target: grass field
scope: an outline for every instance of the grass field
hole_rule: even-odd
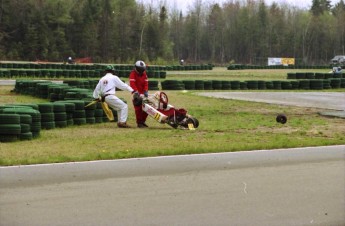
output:
[[[41,130],[40,137],[30,141],[21,141],[9,143],[0,143],[0,165],[4,166],[13,165],[52,163],[71,161],[83,161],[140,157],[200,153],[245,151],[261,149],[269,149],[345,144],[345,126],[344,119],[323,117],[318,114],[319,109],[284,106],[233,100],[216,99],[198,96],[196,91],[183,92],[179,91],[167,91],[170,103],[179,108],[184,107],[200,121],[200,127],[194,131],[174,129],[166,125],[159,124],[149,117],[147,123],[150,128],[140,129],[135,127],[128,129],[118,129],[115,123],[107,123],[59,128],[48,130]],[[287,72],[282,70],[264,71],[228,71],[221,69],[196,73],[169,72],[167,79],[203,79],[218,78],[230,80],[236,78],[241,80],[256,79],[285,79]],[[19,103],[36,103],[48,101],[27,96],[18,95],[10,92],[13,88],[12,86],[0,86],[0,104]],[[287,115],[289,121],[285,124],[278,124],[274,119],[279,112]],[[133,107],[130,103],[128,124],[135,126],[135,119]],[[131,96],[126,92],[117,92],[118,96],[125,98],[129,103]],[[344,93],[344,89],[330,91],[340,91]]]

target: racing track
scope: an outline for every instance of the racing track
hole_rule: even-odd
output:
[[[271,226],[282,225],[345,225],[345,145],[337,146],[228,153],[181,156],[75,163],[27,166],[0,167],[0,226],[17,225],[35,226],[44,225],[260,225]]]

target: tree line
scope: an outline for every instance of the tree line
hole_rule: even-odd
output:
[[[332,5],[329,0],[313,0],[311,9],[304,9],[284,4],[273,3],[268,5],[262,0],[229,0],[221,5],[216,3],[207,4],[200,0],[196,0],[190,9],[186,13],[163,4],[156,6],[131,0],[0,0],[0,60],[17,60],[34,61],[38,60],[57,61],[63,61],[69,56],[76,58],[91,57],[93,62],[132,63],[137,59],[141,59],[151,63],[161,64],[177,62],[181,59],[191,63],[201,63],[226,64],[232,63],[259,64],[265,64],[268,57],[292,57],[302,64],[325,64],[335,55],[345,55],[345,7],[344,0],[339,0],[338,4]]]

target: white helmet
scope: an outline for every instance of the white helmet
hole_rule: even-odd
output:
[[[142,73],[146,70],[146,64],[142,61],[140,60],[136,62],[135,65],[136,70],[141,74]]]

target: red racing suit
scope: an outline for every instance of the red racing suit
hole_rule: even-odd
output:
[[[145,94],[143,93],[148,91],[148,78],[145,70],[141,75],[134,69],[133,69],[130,74],[129,77],[130,86],[134,91],[132,92],[138,91],[140,95],[141,93],[142,95]],[[134,103],[133,103],[135,111],[136,119],[137,124],[144,123],[145,123],[148,114],[142,110],[142,106],[135,106]]]

